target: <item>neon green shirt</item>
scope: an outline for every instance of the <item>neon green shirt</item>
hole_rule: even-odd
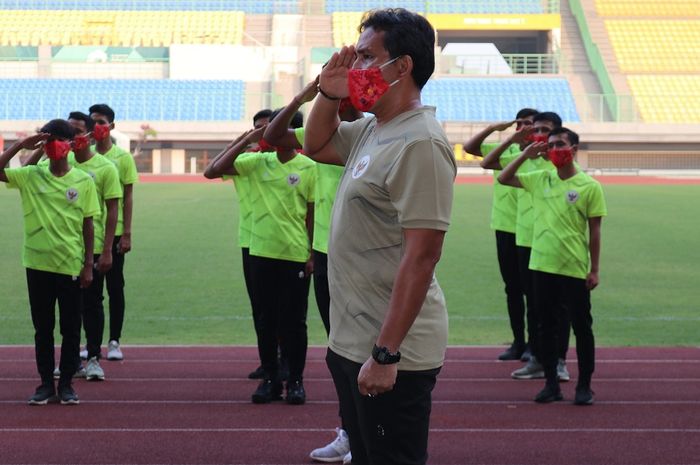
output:
[[[532,247],[532,242],[534,222],[535,217],[532,202],[531,194],[524,189],[517,189],[517,206],[516,229],[516,245],[523,247]],[[555,168],[550,162],[541,157],[526,160],[517,171],[518,174],[522,174],[545,169],[550,170]]]
[[[20,192],[24,217],[24,228],[23,267],[73,276],[79,276],[84,259],[83,219],[98,215],[100,210],[94,182],[90,176],[78,169],[72,169],[62,177],[52,175],[48,166],[28,166],[14,169],[4,169],[8,180],[7,188],[17,188]]]
[[[314,214],[313,250],[327,254],[332,209],[336,194],[339,182],[344,170],[343,166],[325,164],[323,163],[316,163],[316,174]],[[304,136],[305,133],[304,128],[297,128],[294,133],[300,145],[303,146]]]
[[[89,174],[95,183],[100,209],[99,213],[93,217],[94,233],[94,253],[99,254],[103,253],[107,213],[106,200],[115,199],[122,199],[123,195],[118,173],[115,164],[102,155],[96,153],[87,161],[83,163],[79,163],[75,158],[75,154],[71,151],[68,156],[68,160],[69,164]]]
[[[250,243],[250,255],[305,263],[310,257],[309,239],[306,226],[307,204],[314,202],[314,193],[316,178],[315,163],[306,156],[298,154],[291,160],[284,164],[280,162],[276,153],[256,153],[243,159],[237,158],[234,165],[240,176],[247,176],[250,180],[250,197],[252,208],[252,231]]]
[[[544,170],[516,175],[525,189],[532,194],[535,219],[531,257],[529,265],[530,269],[540,271],[583,279],[587,276],[590,266],[590,259],[587,234],[589,218],[606,216],[607,212],[601,184],[582,171],[567,180],[560,180],[556,170]]]
[[[238,246],[242,248],[249,248],[252,228],[252,206],[250,202],[250,179],[246,176],[236,176],[224,175],[223,180],[233,180],[238,199],[239,207]],[[237,159],[243,159],[258,152],[245,152],[238,155]]]
[[[103,156],[115,163],[119,174],[119,178],[123,191],[125,185],[135,184],[138,180],[138,175],[135,162],[131,153],[113,144],[111,148]],[[115,235],[120,237],[123,233],[123,197],[119,202],[119,215]],[[97,153],[96,147],[93,145],[92,150]]]
[[[494,180],[493,189],[493,201],[490,227],[494,230],[502,231],[512,233],[516,233],[517,201],[517,188],[500,184],[497,179],[501,170],[493,170],[493,176]],[[503,168],[509,163],[520,153],[520,149],[517,144],[513,144],[502,154],[499,160]],[[486,155],[501,144],[499,143],[488,143],[481,145],[481,153]]]

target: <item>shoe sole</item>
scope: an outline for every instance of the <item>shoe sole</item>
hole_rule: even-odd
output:
[[[344,455],[343,456],[331,457],[315,457],[309,454],[309,458],[313,460],[313,461],[327,463],[338,463],[343,461]]]
[[[87,376],[86,379],[88,381],[104,381],[105,379],[104,375],[101,376],[95,375],[91,376]]]
[[[37,406],[47,405],[50,401],[53,402],[56,400],[55,395],[54,397],[46,399],[42,401],[31,400],[31,398],[28,402],[28,405]]]
[[[552,396],[540,399],[535,399],[535,402],[544,404],[545,403],[550,403],[560,401],[564,400],[563,399],[563,394],[558,394],[560,395]]]
[[[570,381],[570,376],[562,376],[558,375],[558,380],[562,382],[566,382]]]
[[[125,358],[123,356],[119,357],[120,356],[109,356],[108,355],[107,360],[112,361],[121,361]]]
[[[513,374],[510,376],[514,379],[526,380],[533,379],[542,379],[546,378],[544,372],[537,372],[535,373],[523,375],[517,375]]]
[[[59,402],[63,405],[79,405],[80,401],[77,399],[72,399],[70,400],[62,400]]]

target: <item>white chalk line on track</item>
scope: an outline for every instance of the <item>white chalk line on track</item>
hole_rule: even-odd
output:
[[[248,400],[86,400],[81,400],[81,405],[90,405],[94,404],[107,405],[254,405]],[[483,401],[479,400],[439,400],[433,399],[432,404],[435,405],[519,405],[537,407],[539,406],[532,401],[518,400],[487,400]],[[681,401],[675,400],[633,401],[604,401],[596,400],[596,405],[626,405],[649,406],[660,405],[664,406],[671,405],[679,405],[700,406],[700,401],[692,400]],[[307,400],[306,404],[315,405],[337,405],[337,400]],[[26,402],[18,400],[1,400],[0,405],[19,405],[26,406]]]
[[[147,378],[145,377],[139,378],[108,377],[108,382],[164,382],[193,383],[204,382],[208,383],[215,382],[219,383],[224,382],[235,382],[242,381],[251,382],[256,380],[240,377],[193,377],[185,378],[179,377]],[[700,382],[700,378],[673,378],[669,379],[663,378],[595,378],[594,383],[637,382],[670,383],[693,383]],[[509,377],[493,378],[444,377],[438,377],[438,383],[449,382],[457,382],[461,383],[476,382],[483,383],[496,382],[523,383],[534,380],[514,380]],[[37,381],[37,378],[19,377],[0,377],[0,381],[5,382],[18,382]],[[332,382],[332,378],[317,378],[305,377],[303,381],[320,382]]]
[[[180,365],[185,364],[195,364],[199,365],[214,364],[218,365],[225,364],[252,364],[259,363],[258,359],[183,359],[151,359],[129,358],[128,365],[143,363],[148,364],[163,364],[167,365],[174,364]],[[700,364],[700,359],[598,359],[595,364]],[[509,362],[503,362],[494,360],[474,359],[453,359],[449,358],[444,361],[445,365],[454,364],[492,365],[502,367],[507,366]],[[0,363],[24,363],[35,364],[35,358],[15,358],[13,359],[0,359]],[[305,364],[316,363],[326,364],[324,359],[307,359]],[[574,364],[578,361],[575,359],[568,359],[567,363]],[[108,367],[112,362],[108,362],[103,366]],[[519,366],[517,362],[513,366]]]

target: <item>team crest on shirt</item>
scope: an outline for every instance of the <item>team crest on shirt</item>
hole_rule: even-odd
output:
[[[287,175],[287,181],[290,186],[295,186],[299,184],[301,180],[301,176],[298,174],[294,173]]]
[[[366,171],[370,163],[370,155],[366,155],[358,161],[353,169],[352,174],[353,179],[356,179],[362,176]]]
[[[78,191],[74,188],[69,188],[66,192],[66,198],[70,203],[75,202],[78,198]]]
[[[579,198],[579,194],[577,191],[573,190],[569,190],[566,195],[567,202],[572,204],[576,202]]]

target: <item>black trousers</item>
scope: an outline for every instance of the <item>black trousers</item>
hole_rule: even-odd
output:
[[[88,359],[94,357],[101,358],[101,347],[103,340],[105,317],[104,313],[103,296],[105,276],[95,267],[93,270],[93,280],[89,288],[83,290],[83,304],[82,319],[86,340],[86,348],[88,352]],[[94,255],[94,261],[96,265],[99,261],[100,255]]]
[[[315,296],[320,315],[328,337],[330,330],[330,321],[329,317],[330,297],[328,281],[327,254],[314,250],[314,277],[313,277]]]
[[[242,256],[242,266],[245,285],[248,296],[251,303],[252,315],[256,337],[259,341],[260,335],[260,316],[256,310],[259,310],[259,307],[254,306],[252,302],[253,298],[253,291],[250,267],[250,257],[249,248],[241,248]]]
[[[579,374],[579,385],[589,385],[595,366],[595,345],[592,324],[590,297],[590,292],[586,287],[585,280],[566,276],[536,271],[533,271],[536,306],[541,318],[540,344],[541,360],[544,368],[548,383],[553,384],[557,382],[556,366],[557,361],[561,320],[568,315],[575,334]]]
[[[308,341],[307,336],[307,300],[311,277],[305,276],[305,263],[251,256],[250,261],[252,296],[252,304],[260,316],[260,334],[258,338],[258,350],[262,366],[269,378],[276,379],[278,371],[278,340],[283,353],[287,357],[289,368],[289,381],[303,380]]]
[[[119,252],[117,247],[122,236],[115,236],[112,249],[113,261],[112,267],[106,274],[106,285],[109,297],[110,340],[120,340],[124,320],[125,308],[125,301],[124,288],[125,284],[123,271],[124,269],[125,255]]]
[[[349,437],[353,465],[424,465],[428,457],[427,451],[432,392],[440,369],[420,371],[399,371],[393,390],[371,398],[360,394],[357,384],[357,379],[361,365],[337,354],[329,349],[326,356],[326,361],[332,375],[339,400],[343,422]]]
[[[534,282],[533,271],[529,269],[529,264],[531,252],[531,247],[517,246],[520,281],[523,291],[526,297],[527,315],[527,323],[528,343],[531,351],[539,361],[540,360],[538,334],[539,333],[540,319],[534,301]],[[566,311],[559,320],[558,340],[559,342],[557,351],[558,357],[565,360],[569,348],[570,330],[570,319]]]
[[[507,307],[514,343],[520,345],[525,345],[525,315],[524,292],[520,280],[517,249],[515,234],[496,230],[496,237],[497,253],[500,272],[505,286],[505,290],[507,301]]]
[[[61,373],[58,385],[70,384],[72,378],[77,369],[79,361],[80,329],[80,323],[82,307],[82,296],[78,277],[26,268],[26,275],[32,321],[35,332],[35,355],[38,372],[44,384],[53,384],[54,356],[55,305],[58,300],[59,312],[59,322],[62,339],[59,367]]]

